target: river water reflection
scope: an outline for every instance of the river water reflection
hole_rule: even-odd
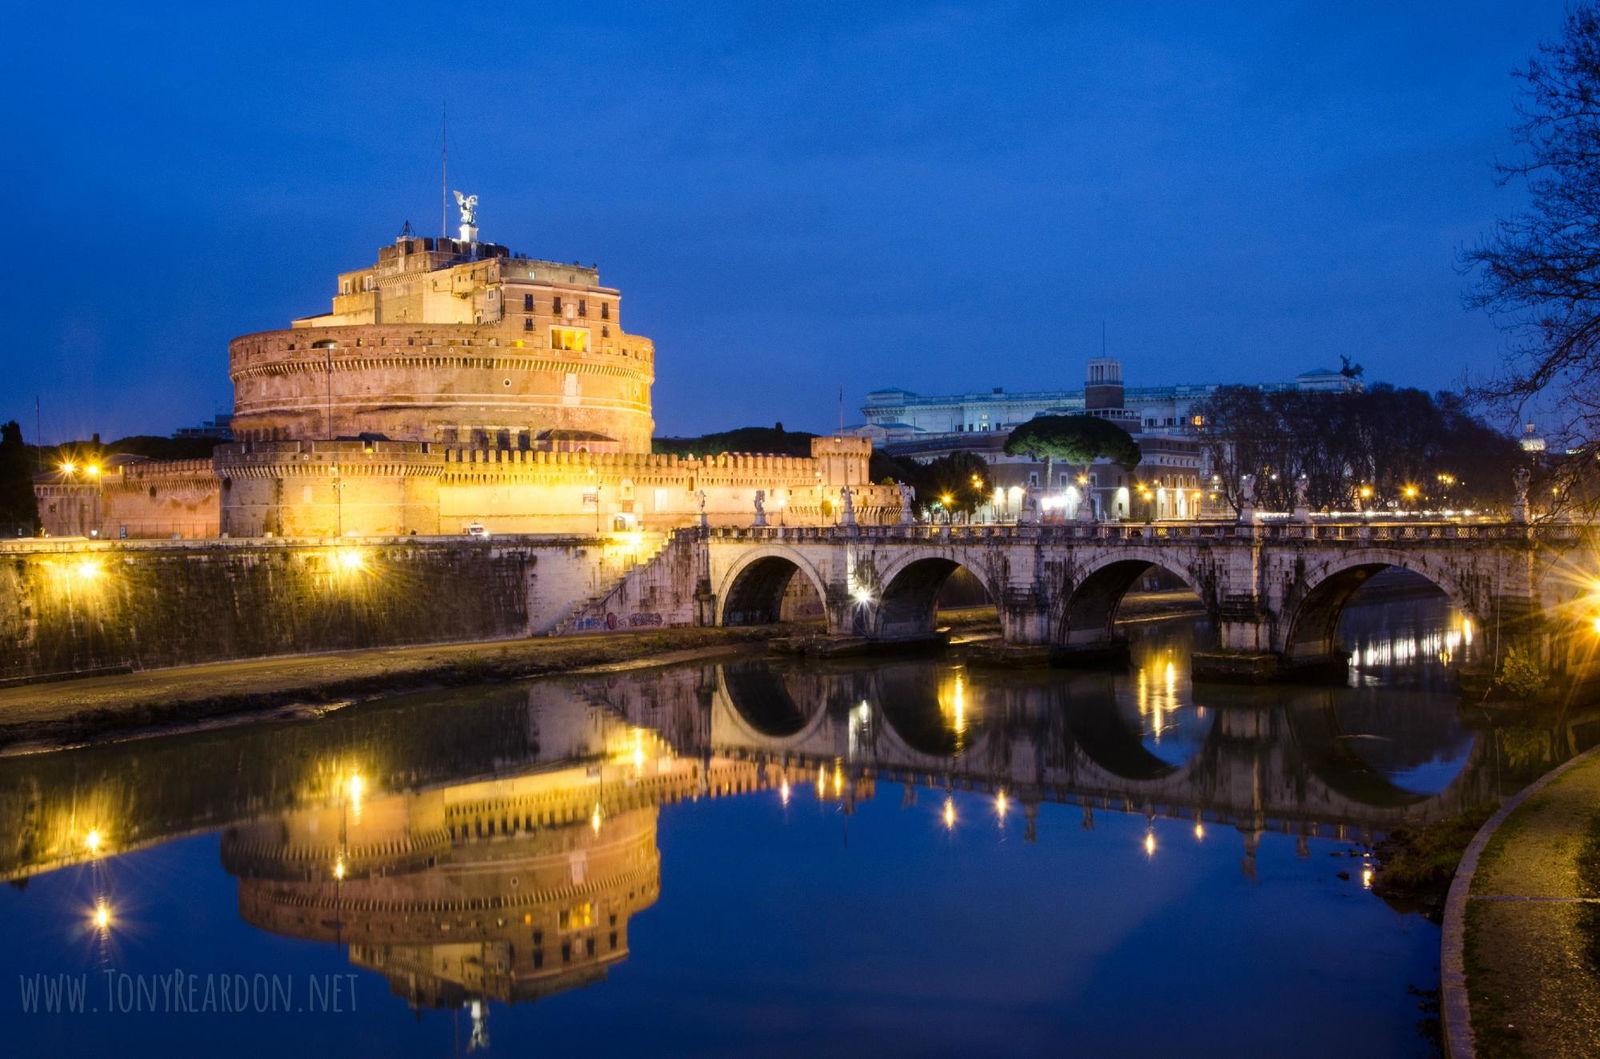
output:
[[[0,873],[13,882],[0,898],[1,971],[24,995],[4,1003],[7,1042],[20,1053],[193,1051],[272,1055],[313,1043],[336,1054],[578,1053],[753,1053],[1025,1051],[1073,1054],[1429,1054],[1415,995],[1437,985],[1438,929],[1419,916],[1394,911],[1365,889],[1365,843],[1395,826],[1425,823],[1495,797],[1507,782],[1492,747],[1462,723],[1447,671],[1471,650],[1472,629],[1436,601],[1351,609],[1343,634],[1355,657],[1347,686],[1247,689],[1189,683],[1189,622],[1135,625],[1131,667],[1118,673],[984,671],[947,659],[825,666],[747,659],[388,699],[314,718],[0,761]],[[23,1014],[30,979],[86,974],[85,1014]],[[208,1003],[247,1011],[172,1011]]]

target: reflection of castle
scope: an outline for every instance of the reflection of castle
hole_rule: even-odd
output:
[[[622,331],[620,290],[602,285],[597,267],[532,259],[478,239],[475,218],[456,239],[402,235],[379,251],[374,264],[339,275],[331,312],[294,320],[291,327],[238,337],[230,344],[234,443],[220,447],[212,459],[95,467],[95,475],[53,472],[37,483],[46,530],[55,535],[93,532],[109,537],[318,536],[458,533],[476,521],[496,532],[583,532],[601,529],[668,529],[697,519],[702,495],[713,523],[749,524],[757,489],[789,525],[832,523],[849,486],[861,521],[889,520],[898,515],[898,496],[869,482],[870,441],[853,437],[816,438],[809,458],[741,455],[686,459],[651,454],[655,350],[650,340]]]
[[[385,975],[393,991],[416,1006],[456,1007],[479,999],[522,1002],[600,980],[610,965],[626,958],[628,919],[653,904],[659,894],[658,805],[692,797],[743,792],[781,783],[781,772],[749,763],[674,757],[656,736],[571,699],[538,711],[539,736],[555,766],[517,776],[408,793],[369,792],[367,778],[352,772],[330,784],[327,798],[227,829],[222,846],[223,865],[239,879],[240,916],[255,926],[289,936],[347,945],[352,963]]]
[[[393,991],[417,1006],[459,1006],[474,997],[523,1002],[603,978],[607,966],[626,957],[628,918],[654,903],[659,891],[660,864],[656,841],[657,808],[642,806],[593,823],[592,807],[579,819],[553,827],[528,828],[501,813],[529,809],[529,799],[509,793],[493,799],[454,800],[466,788],[386,799],[370,809],[395,818],[371,835],[359,826],[347,832],[358,844],[347,867],[341,865],[336,841],[341,832],[313,812],[231,831],[223,855],[230,869],[240,873],[240,911],[246,921],[275,933],[348,945],[351,962],[385,975]],[[280,879],[244,873],[249,868],[310,868],[313,878]],[[269,851],[283,856],[277,866],[265,862]]]

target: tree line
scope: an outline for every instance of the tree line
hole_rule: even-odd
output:
[[[1378,506],[1406,509],[1504,507],[1513,493],[1513,474],[1525,458],[1517,442],[1474,415],[1463,396],[1378,384],[1356,392],[1263,391],[1249,386],[1224,386],[1196,405],[1204,454],[1215,476],[1212,488],[1238,510],[1244,505],[1243,477],[1255,475],[1257,504],[1269,510],[1290,510],[1295,504],[1296,481],[1304,476],[1311,509],[1348,510]]]

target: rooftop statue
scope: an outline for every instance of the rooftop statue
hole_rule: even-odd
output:
[[[476,209],[479,199],[478,194],[464,195],[458,189],[454,193],[454,197],[460,211],[462,226],[474,226],[476,222]]]

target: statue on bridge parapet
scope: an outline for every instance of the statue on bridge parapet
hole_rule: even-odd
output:
[[[1241,477],[1241,507],[1238,518],[1240,522],[1250,523],[1256,521],[1257,491],[1257,477],[1253,474],[1248,474]]]
[[[842,509],[840,525],[848,527],[855,527],[857,523],[856,515],[853,503],[853,492],[849,486],[843,486],[841,490],[841,499]]]
[[[766,490],[759,489],[754,492],[754,517],[753,526],[757,528],[767,527],[768,523],[764,505],[765,504]]]
[[[905,483],[897,483],[896,487],[899,499],[900,509],[897,523],[902,526],[912,525],[915,521],[913,511],[913,501],[914,489]]]
[[[1018,525],[1033,525],[1039,523],[1039,505],[1036,491],[1032,486],[1025,488],[1021,501],[1018,519]]]
[[[1527,523],[1529,519],[1529,506],[1528,502],[1529,494],[1530,472],[1527,467],[1518,467],[1513,474],[1514,498],[1511,515],[1511,520],[1516,523]]]
[[[1308,496],[1309,490],[1309,478],[1302,473],[1294,482],[1294,507],[1293,518],[1296,523],[1307,523],[1311,522]]]
[[[697,491],[697,495],[699,510],[699,526],[701,530],[709,530],[709,524],[707,510],[707,494],[704,489]]]

